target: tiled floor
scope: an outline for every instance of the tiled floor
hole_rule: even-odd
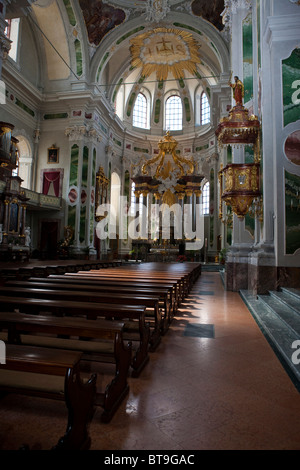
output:
[[[130,392],[111,422],[105,425],[99,421],[100,409],[94,415],[90,430],[92,441],[91,449],[120,450],[209,450],[300,449],[300,395],[296,389],[238,294],[224,291],[219,273],[204,271],[195,285],[191,294],[181,307],[170,329],[155,352],[151,353],[150,361],[139,378],[129,378]],[[21,401],[16,397],[10,399],[15,407],[10,411],[0,408],[0,441],[4,449],[10,448],[13,439],[16,447],[27,441],[34,448],[48,448],[55,443],[52,439],[64,431],[65,419],[63,404],[49,401],[45,409],[43,400],[28,398]]]

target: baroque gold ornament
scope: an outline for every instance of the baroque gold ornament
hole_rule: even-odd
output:
[[[259,181],[260,175],[260,167],[259,163],[254,163],[250,164],[229,164],[224,168],[219,171],[219,180],[221,192],[220,211],[220,219],[223,215],[221,207],[221,201],[224,201],[226,204],[231,206],[234,213],[242,220],[248,212],[252,203],[255,199],[260,197]]]
[[[155,72],[159,81],[167,79],[169,73],[172,73],[175,79],[184,78],[184,69],[193,75],[197,72],[197,64],[201,62],[199,55],[199,46],[193,37],[191,33],[173,28],[165,28],[161,27],[141,34],[130,40],[131,45],[130,50],[132,58],[131,64],[133,67],[142,68],[141,75],[146,77]]]
[[[142,167],[142,172],[144,175],[148,174],[147,168],[152,166],[158,162],[155,173],[155,178],[158,179],[160,178],[165,179],[169,178],[174,169],[179,170],[179,175],[183,176],[186,174],[190,175],[194,173],[194,165],[193,161],[188,159],[184,157],[181,157],[176,154],[176,149],[178,142],[171,136],[169,130],[162,141],[161,139],[158,144],[159,150],[159,154],[152,159],[146,162]],[[171,154],[174,164],[175,162],[175,167],[171,164],[170,159],[167,163],[165,160],[167,154]],[[190,168],[185,172],[184,165],[186,165]]]

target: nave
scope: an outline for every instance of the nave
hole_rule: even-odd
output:
[[[220,450],[224,449],[245,450],[266,449],[281,450],[288,449],[299,450],[300,419],[300,401],[299,394],[237,292],[225,292],[219,273],[203,271],[188,296],[181,305],[167,332],[162,338],[139,377],[128,377],[129,393],[109,423],[102,423],[100,419],[101,410],[97,409],[90,424],[91,450]],[[39,398],[10,395],[2,399],[0,411],[0,449],[18,449],[25,443],[32,449],[48,449],[56,443],[58,435],[64,434],[66,414],[64,402]]]

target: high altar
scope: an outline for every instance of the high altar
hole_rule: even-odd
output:
[[[172,135],[168,132],[158,143],[159,153],[139,166],[137,173],[131,177],[135,185],[135,202],[140,222],[140,237],[133,242],[133,247],[137,247],[143,256],[147,250],[151,254],[147,256],[156,260],[159,254],[163,260],[170,261],[187,250],[197,251],[197,238],[195,234],[197,215],[196,211],[200,208],[201,184],[204,176],[197,174],[195,170],[196,166],[194,160],[181,156],[177,148],[178,143]],[[186,220],[191,223],[188,231]],[[191,243],[195,244],[192,248]]]

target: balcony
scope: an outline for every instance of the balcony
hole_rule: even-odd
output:
[[[46,195],[24,188],[26,198],[29,198],[26,205],[28,210],[38,209],[45,210],[60,210],[62,206],[62,199],[63,198],[49,195]]]
[[[29,199],[26,204],[28,210],[61,210],[62,206],[62,198],[50,195],[46,195],[21,187],[21,190],[25,192],[25,197]],[[6,183],[4,181],[0,181],[0,194],[4,192],[6,187]]]

